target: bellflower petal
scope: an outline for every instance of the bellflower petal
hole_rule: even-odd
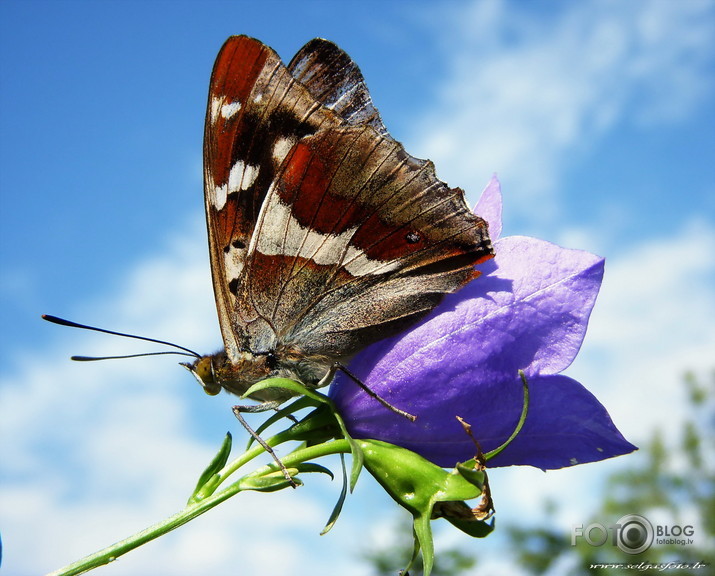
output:
[[[518,421],[524,403],[518,371],[524,370],[532,396],[525,425],[511,445],[489,462],[489,466],[527,464],[546,469],[605,459],[635,450],[614,427],[605,408],[580,384],[558,373],[570,365],[580,348],[603,275],[604,260],[587,252],[565,249],[544,241],[525,237],[508,237],[495,242],[496,257],[482,266],[483,275],[443,301],[425,320],[408,332],[377,343],[357,354],[349,368],[367,386],[395,406],[418,417],[414,424],[384,408],[345,376],[339,375],[330,392],[351,434],[359,438],[373,438],[408,448],[441,466],[449,467],[473,457],[476,447],[456,419],[457,415],[470,424],[485,453],[496,448],[510,436]],[[498,218],[500,201],[497,181],[491,181],[483,207],[489,207],[486,213]]]
[[[500,237],[502,229],[502,198],[500,184],[495,174],[484,190],[474,210],[475,213],[479,215],[488,223],[490,237],[493,243]]]
[[[636,447],[625,440],[613,423],[604,406],[577,381],[562,375],[536,376],[529,380],[530,398],[529,408],[531,412],[520,432],[505,450],[489,461],[489,467],[527,464],[543,469],[553,469],[601,460],[633,451]],[[518,394],[511,393],[512,401],[519,401]],[[511,388],[516,388],[521,383],[515,383]]]

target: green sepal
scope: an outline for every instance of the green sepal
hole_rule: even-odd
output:
[[[458,473],[467,481],[480,489],[480,491],[483,490],[484,484],[486,480],[486,474],[484,470],[480,468],[476,460],[473,459],[466,462],[457,464],[455,468]]]
[[[352,464],[349,488],[351,493],[353,492],[364,464],[364,455],[361,445],[350,435],[342,418],[337,411],[333,403],[328,399],[333,416],[337,423],[341,432],[341,437],[347,441],[350,447],[351,452]]]
[[[309,414],[302,420],[291,427],[288,432],[292,439],[302,440],[311,445],[324,442],[333,438],[343,438],[348,442],[351,450],[352,464],[350,479],[350,491],[353,491],[363,466],[363,455],[359,444],[351,437],[343,420],[339,414],[333,402],[325,395],[314,390],[306,388],[299,384],[293,383],[306,391],[306,396],[323,405]]]
[[[314,445],[325,442],[332,438],[341,438],[347,441],[351,451],[352,463],[349,486],[351,492],[353,491],[363,466],[363,455],[362,450],[358,443],[350,436],[344,423],[331,400],[326,396],[324,404],[289,429],[289,433],[293,438],[305,441],[307,445]],[[334,525],[342,509],[347,494],[348,480],[343,457],[341,453],[341,461],[343,477],[343,483],[340,495],[321,534],[327,533]]]
[[[413,526],[413,552],[410,560],[408,564],[404,569],[399,571],[400,576],[404,575],[409,576],[409,571],[417,560],[421,549],[420,546],[420,541]],[[431,570],[433,563],[433,559],[430,563],[429,570]],[[425,567],[425,563],[423,560],[423,568]],[[427,576],[429,576],[429,572],[426,572]],[[423,569],[423,574],[425,573]],[[433,551],[432,554],[433,557]]]
[[[289,431],[290,435],[296,439],[303,440],[307,445],[312,446],[328,441],[332,438],[341,438],[347,442],[351,452],[352,464],[349,486],[352,493],[363,466],[363,457],[362,450],[356,441],[349,435],[342,419],[336,411],[332,402],[327,397],[324,405],[313,411],[305,418],[291,427]],[[341,454],[341,463],[343,483],[339,497],[324,528],[320,534],[325,534],[333,527],[343,507],[348,488],[348,479],[343,455]]]
[[[232,436],[230,432],[227,432],[220,449],[202,473],[192,494],[187,503],[192,504],[197,502],[212,494],[218,484],[211,485],[219,479],[218,473],[226,464],[232,448]]]
[[[349,485],[350,492],[353,492],[363,466],[363,455],[361,447],[349,434],[343,420],[337,411],[333,402],[327,396],[317,393],[322,398],[323,404],[289,429],[288,433],[294,439],[302,440],[310,446],[326,442],[333,438],[340,438],[346,441],[350,448],[352,463]],[[341,461],[343,477],[343,483],[339,497],[321,534],[327,533],[335,523],[342,509],[347,494],[348,480],[343,456],[341,454]]]
[[[434,545],[431,527],[431,517],[423,514],[418,516],[414,516],[413,527],[414,541],[413,556],[408,567],[404,571],[408,572],[409,568],[415,561],[419,552],[421,551],[423,564],[423,576],[430,576],[431,571],[434,563]]]

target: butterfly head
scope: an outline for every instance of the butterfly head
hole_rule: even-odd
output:
[[[230,393],[242,396],[254,384],[272,376],[281,376],[290,377],[291,374],[276,368],[276,361],[272,353],[265,353],[257,354],[245,351],[239,352],[235,357],[231,358],[222,350],[217,353],[200,357],[190,363],[180,363],[188,369],[202,387],[205,393],[214,396],[223,389]],[[259,400],[275,400],[279,397],[291,397],[283,391],[272,390],[258,392],[250,397]]]
[[[181,363],[196,379],[202,387],[205,393],[212,396],[216,395],[221,391],[222,387],[217,378],[214,369],[213,356],[204,356],[196,359],[193,363]]]

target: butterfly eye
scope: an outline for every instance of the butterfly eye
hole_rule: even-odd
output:
[[[221,390],[221,385],[217,383],[214,374],[212,359],[210,356],[204,356],[198,360],[192,365],[185,365],[195,377],[202,387],[205,393],[211,396],[217,395]]]

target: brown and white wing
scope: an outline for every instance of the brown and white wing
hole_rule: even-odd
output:
[[[294,57],[288,66],[289,73],[304,85],[315,99],[336,113],[349,125],[368,125],[384,136],[389,136],[377,109],[373,103],[361,72],[359,68],[346,52],[330,41],[321,38],[317,38],[308,42]]]
[[[246,252],[264,199],[281,163],[294,144],[302,137],[314,133],[326,125],[337,126],[342,122],[336,115],[318,103],[303,86],[292,77],[274,51],[257,40],[244,36],[236,36],[228,39],[219,52],[211,76],[204,137],[204,192],[213,283],[223,339],[229,358],[234,359],[246,343],[240,326],[235,321],[237,283],[245,265]]]
[[[460,189],[452,189],[436,178],[432,163],[412,158],[396,141],[381,135],[369,125],[325,129],[299,140],[286,157],[267,196],[257,222],[238,290],[238,310],[252,314],[241,319],[255,351],[270,350],[279,345],[297,350],[300,354],[345,357],[374,341],[394,334],[430,311],[446,293],[454,292],[478,275],[473,266],[493,256],[486,223],[470,211]]]
[[[445,293],[453,292],[477,275],[472,266],[493,254],[485,223],[469,211],[460,189],[451,189],[436,178],[432,164],[410,157],[399,144],[389,137],[371,100],[360,71],[348,55],[331,43],[320,39],[309,42],[286,68],[274,51],[251,37],[231,37],[220,51],[211,77],[205,134],[205,198],[213,281],[223,338],[229,358],[235,361],[242,349],[265,353],[283,345],[302,353],[343,357],[412,323],[436,305]]]

